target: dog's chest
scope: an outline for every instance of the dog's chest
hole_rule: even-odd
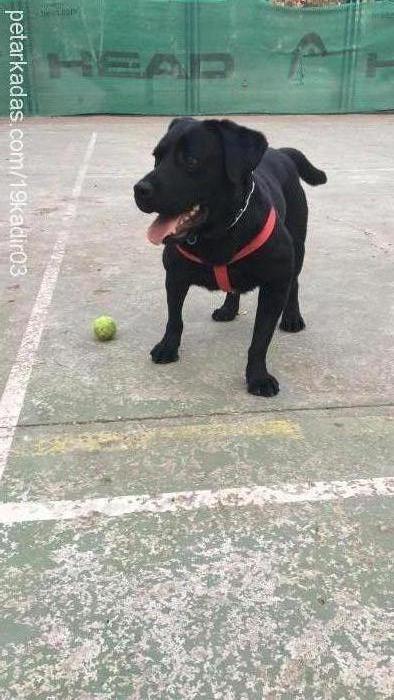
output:
[[[227,266],[222,266],[214,268],[212,265],[191,263],[188,273],[188,277],[191,285],[195,285],[203,287],[211,291],[221,290],[222,291],[229,291],[226,286],[221,286],[221,280],[226,277],[230,285],[232,291],[237,291],[241,293],[249,291],[255,288],[259,283],[249,266],[240,263],[233,263]]]
[[[206,261],[194,261],[184,256],[175,248],[167,246],[164,252],[163,259],[164,268],[168,271],[172,270],[176,271],[177,276],[181,275],[190,285],[200,286],[212,291],[220,290],[227,291],[227,285],[222,286],[221,281],[226,280],[232,291],[237,291],[241,293],[249,291],[253,289],[261,283],[261,266],[257,260],[252,262],[249,258],[236,262],[232,262],[227,265],[215,265]]]

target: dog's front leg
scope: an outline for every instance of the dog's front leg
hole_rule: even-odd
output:
[[[267,350],[277,323],[288,298],[289,283],[278,283],[265,286],[259,290],[258,304],[251,346],[248,353],[248,362],[246,370],[246,377],[249,393],[259,396],[271,397],[277,394],[279,390],[279,384],[275,377],[269,374],[266,367],[266,358]]]
[[[152,360],[156,363],[169,363],[178,360],[178,349],[180,344],[183,329],[182,310],[183,306],[189,287],[189,282],[174,275],[172,271],[167,271],[166,276],[166,285],[168,312],[168,319],[165,333],[163,338],[151,351]]]

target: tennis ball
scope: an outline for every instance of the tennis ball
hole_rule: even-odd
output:
[[[103,315],[99,317],[94,320],[92,325],[94,334],[99,340],[104,341],[110,340],[115,337],[116,331],[116,326],[115,322],[111,317]]]

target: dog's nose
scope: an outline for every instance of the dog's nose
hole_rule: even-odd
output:
[[[134,193],[137,198],[145,200],[149,199],[153,193],[153,186],[147,181],[140,180],[134,187]]]

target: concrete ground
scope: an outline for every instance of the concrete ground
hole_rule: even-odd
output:
[[[270,349],[269,364],[281,383],[281,393],[272,400],[247,395],[243,375],[257,295],[244,297],[241,314],[233,324],[214,324],[209,317],[222,295],[193,289],[186,302],[184,339],[179,364],[154,366],[148,351],[161,336],[166,314],[160,251],[145,241],[146,219],[131,202],[131,185],[151,166],[151,149],[169,122],[164,118],[99,117],[35,119],[24,124],[24,150],[28,197],[26,210],[28,275],[12,279],[9,270],[9,164],[2,170],[0,196],[2,237],[0,270],[2,343],[0,363],[0,467],[1,477],[0,697],[4,700],[214,699],[362,699],[394,697],[390,642],[390,557],[393,539],[392,462],[392,263],[394,115],[308,117],[241,117],[240,122],[265,131],[272,145],[291,145],[303,148],[317,166],[327,170],[328,185],[308,191],[310,206],[309,241],[300,294],[307,330],[295,336],[277,332]],[[119,322],[117,340],[102,345],[91,337],[91,319],[107,312]],[[7,159],[9,126],[4,119],[0,125],[1,153]]]

